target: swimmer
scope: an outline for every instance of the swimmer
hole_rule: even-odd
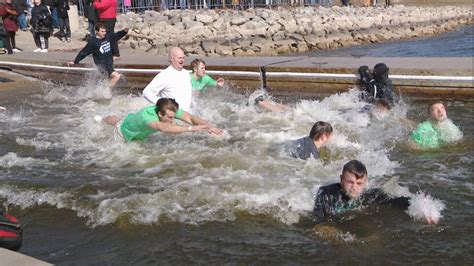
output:
[[[113,57],[111,49],[111,43],[120,41],[119,40],[127,34],[129,29],[126,27],[121,31],[111,34],[107,34],[106,28],[103,23],[97,23],[95,26],[96,36],[91,38],[83,49],[79,52],[74,61],[67,62],[68,66],[79,64],[80,61],[92,53],[94,62],[97,67],[99,71],[107,73],[107,77],[109,78],[108,87],[113,88],[119,80],[121,78],[121,74],[114,69],[113,62]]]
[[[436,148],[448,143],[462,139],[462,133],[457,126],[453,124],[451,120],[448,118],[446,110],[442,102],[434,102],[428,108],[428,113],[429,117],[427,121],[420,123],[415,130],[410,136],[409,143],[410,147],[415,148]]]
[[[338,216],[348,211],[357,210],[376,202],[386,204],[393,206],[399,206],[406,209],[410,206],[409,197],[401,197],[391,198],[381,189],[374,189],[366,190],[368,182],[368,175],[367,170],[364,164],[357,160],[352,160],[344,165],[340,179],[340,183],[336,183],[329,185],[320,187],[316,196],[313,214],[317,225],[313,228],[313,232],[319,235],[327,235],[328,231],[335,233],[338,229],[328,230],[328,225],[324,225],[325,222],[337,220]],[[427,215],[425,217],[427,224],[437,224],[439,218]]]
[[[371,114],[370,115],[378,120],[382,120],[386,117],[387,117],[392,107],[391,106],[386,100],[382,99],[377,100],[373,102],[375,103],[366,105],[360,109],[360,112],[367,113]]]
[[[295,140],[290,141],[284,144],[285,149],[290,156],[304,160],[306,160],[311,157],[318,159],[319,157],[319,153],[318,149],[322,147],[328,143],[332,135],[333,129],[329,123],[321,121],[317,121],[313,126],[310,131],[308,136]]]
[[[192,73],[190,74],[193,93],[193,95],[199,97],[202,92],[208,87],[222,87],[225,82],[223,78],[219,78],[215,80],[206,73],[206,65],[204,61],[200,59],[194,59],[191,63]]]
[[[260,94],[254,99],[255,105],[256,105],[265,110],[269,112],[281,112],[290,110],[290,107],[287,106],[279,103],[274,102],[269,95],[265,92],[261,94]]]
[[[194,132],[207,131],[210,135],[217,136],[221,136],[223,131],[210,125],[209,123],[180,109],[178,104],[174,99],[162,98],[157,101],[156,105],[146,107],[135,113],[129,114],[123,120],[116,116],[108,116],[103,119],[106,123],[115,126],[115,133],[122,139],[128,142],[137,141],[141,141],[145,139],[150,135],[158,131],[166,133],[175,133]],[[191,125],[189,126],[182,126],[174,124],[174,119],[178,119]]]

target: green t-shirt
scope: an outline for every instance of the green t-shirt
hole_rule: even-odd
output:
[[[160,120],[156,112],[156,106],[152,105],[154,106],[149,106],[142,109],[136,113],[129,114],[123,121],[120,127],[121,132],[125,139],[125,140],[129,142],[134,141],[141,141],[148,137],[148,136],[153,133],[157,131],[147,125],[152,122],[160,121]],[[182,109],[178,109],[174,117],[178,119],[183,116],[184,112]]]
[[[422,147],[431,148],[435,148],[441,146],[444,142],[441,137],[441,132],[437,127],[436,129],[430,121],[426,121],[424,122],[419,124],[414,132],[412,132],[411,137],[412,140]]]
[[[191,74],[190,73],[191,77],[192,88],[193,90],[202,91],[207,87],[213,87],[217,85],[217,83],[213,78],[206,74],[201,78],[198,80],[194,79],[194,77],[192,73]]]

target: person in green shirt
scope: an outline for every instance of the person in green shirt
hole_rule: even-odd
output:
[[[463,135],[457,126],[453,124],[451,120],[447,116],[447,112],[442,102],[435,102],[429,106],[428,110],[429,118],[428,120],[419,124],[415,130],[410,136],[410,146],[414,148],[437,148],[447,143],[461,140]]]
[[[180,109],[178,104],[174,99],[166,98],[162,98],[157,101],[156,105],[144,107],[136,113],[128,114],[123,120],[116,116],[108,116],[103,119],[107,124],[114,125],[116,134],[126,141],[128,142],[137,141],[142,141],[152,134],[158,131],[166,133],[175,133],[194,132],[205,131],[214,136],[219,136],[223,134],[222,130],[212,126],[206,121],[196,116],[190,114]],[[191,125],[189,126],[181,126],[174,123],[175,119],[178,119]]]
[[[225,82],[223,78],[219,78],[215,80],[206,73],[206,66],[205,62],[201,59],[194,59],[191,63],[192,73],[190,73],[193,93],[194,96],[199,96],[204,91],[206,87],[222,87]]]

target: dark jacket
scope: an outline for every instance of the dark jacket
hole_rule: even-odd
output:
[[[30,23],[33,28],[34,32],[39,33],[50,33],[52,30],[52,18],[50,13],[48,9],[45,5],[42,4],[37,6],[36,5],[32,8],[31,12],[31,16]]]
[[[121,31],[114,33],[107,34],[102,40],[96,37],[91,38],[88,42],[86,46],[79,52],[74,61],[75,64],[77,64],[83,59],[90,54],[92,54],[94,62],[97,66],[102,65],[113,66],[113,57],[111,49],[111,42],[117,42],[128,33],[122,29]]]
[[[53,0],[53,8],[54,6],[57,10],[59,19],[60,18],[64,18],[62,19],[68,18],[68,11],[70,8],[68,2],[68,0]]]
[[[89,20],[87,21],[92,22],[94,23],[99,22],[98,12],[96,8],[93,5],[93,0],[87,0],[85,1],[84,10],[84,16]]]
[[[316,159],[320,158],[319,157],[319,152],[312,139],[309,136],[295,140],[289,141],[284,144],[284,147],[286,151],[290,156],[304,160],[306,160],[311,157],[313,157]]]
[[[367,191],[360,195],[358,199],[352,200],[345,194],[340,183],[336,183],[334,184],[320,187],[317,194],[313,211],[313,213],[316,223],[321,223],[334,220],[340,215],[346,212],[356,210],[374,203],[380,203],[384,204],[395,205],[405,209],[409,207],[409,198],[405,197],[390,198],[382,189],[372,189]]]

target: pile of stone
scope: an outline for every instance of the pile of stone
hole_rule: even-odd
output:
[[[418,7],[400,5],[387,8],[379,7],[340,7],[336,6],[331,8],[314,7],[264,9],[251,9],[243,11],[227,10],[169,10],[161,12],[147,11],[143,14],[129,13],[119,16],[116,26],[116,31],[127,26],[135,36],[143,36],[149,38],[130,37],[122,42],[130,47],[148,52],[152,54],[165,55],[170,46],[180,46],[188,55],[213,56],[269,56],[316,50],[332,49],[355,45],[434,35],[455,29],[460,26],[472,23],[472,8],[468,6]]]

